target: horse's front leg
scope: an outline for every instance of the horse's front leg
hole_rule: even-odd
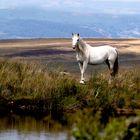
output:
[[[84,61],[82,65],[82,63],[80,64],[79,65],[81,72],[81,78],[80,82],[81,84],[85,84],[85,78],[84,74],[85,76],[85,71],[87,67],[87,61]]]
[[[81,78],[80,83],[84,83],[84,76],[82,72],[83,70],[83,62],[78,62],[80,70],[81,76]]]

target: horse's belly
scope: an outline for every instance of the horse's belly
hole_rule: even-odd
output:
[[[103,63],[105,61],[99,60],[91,60],[93,61],[89,61],[88,64],[95,65]]]
[[[104,62],[107,58],[109,56],[105,55],[102,55],[104,56],[90,56],[89,59],[89,64],[100,64]]]

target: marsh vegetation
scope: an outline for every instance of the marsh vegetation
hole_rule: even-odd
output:
[[[24,61],[12,60],[0,60],[0,109],[1,113],[7,114],[12,113],[23,115],[31,115],[31,116],[43,118],[47,116],[63,125],[67,125],[72,127],[75,122],[78,122],[76,127],[81,129],[76,133],[74,134],[76,138],[88,137],[85,135],[93,135],[92,140],[94,136],[96,137],[92,131],[97,125],[98,131],[97,135],[100,130],[104,128],[114,132],[115,126],[109,126],[108,122],[109,123],[113,118],[135,116],[139,114],[140,104],[139,105],[140,97],[140,75],[138,66],[132,69],[120,69],[120,72],[118,76],[114,81],[112,85],[108,85],[108,76],[107,71],[103,71],[99,73],[92,75],[86,85],[81,85],[76,79],[76,77],[69,75],[62,75],[59,70],[51,71],[48,72],[46,68],[40,65],[32,63],[28,63]],[[113,127],[114,129],[110,130],[111,129],[105,127]],[[112,121],[116,124],[111,125],[117,125],[117,122]]]

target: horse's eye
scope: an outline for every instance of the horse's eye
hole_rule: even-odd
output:
[[[76,40],[79,41],[79,39]]]

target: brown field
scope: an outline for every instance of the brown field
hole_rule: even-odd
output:
[[[47,68],[53,70],[57,68],[64,70],[62,71],[66,71],[74,73],[78,71],[80,71],[79,70],[75,57],[75,53],[71,46],[71,39],[29,39],[31,40],[26,39],[24,40],[1,40],[0,43],[0,58],[15,59],[25,60],[29,61],[38,62],[44,65],[44,64],[47,65]],[[140,66],[140,39],[84,39],[85,41],[93,46],[106,45],[106,44],[111,45],[117,48],[119,52],[119,63],[121,67],[126,67],[130,68],[134,66]],[[88,71],[92,72],[93,68],[95,70],[102,68],[99,66],[89,66]]]

